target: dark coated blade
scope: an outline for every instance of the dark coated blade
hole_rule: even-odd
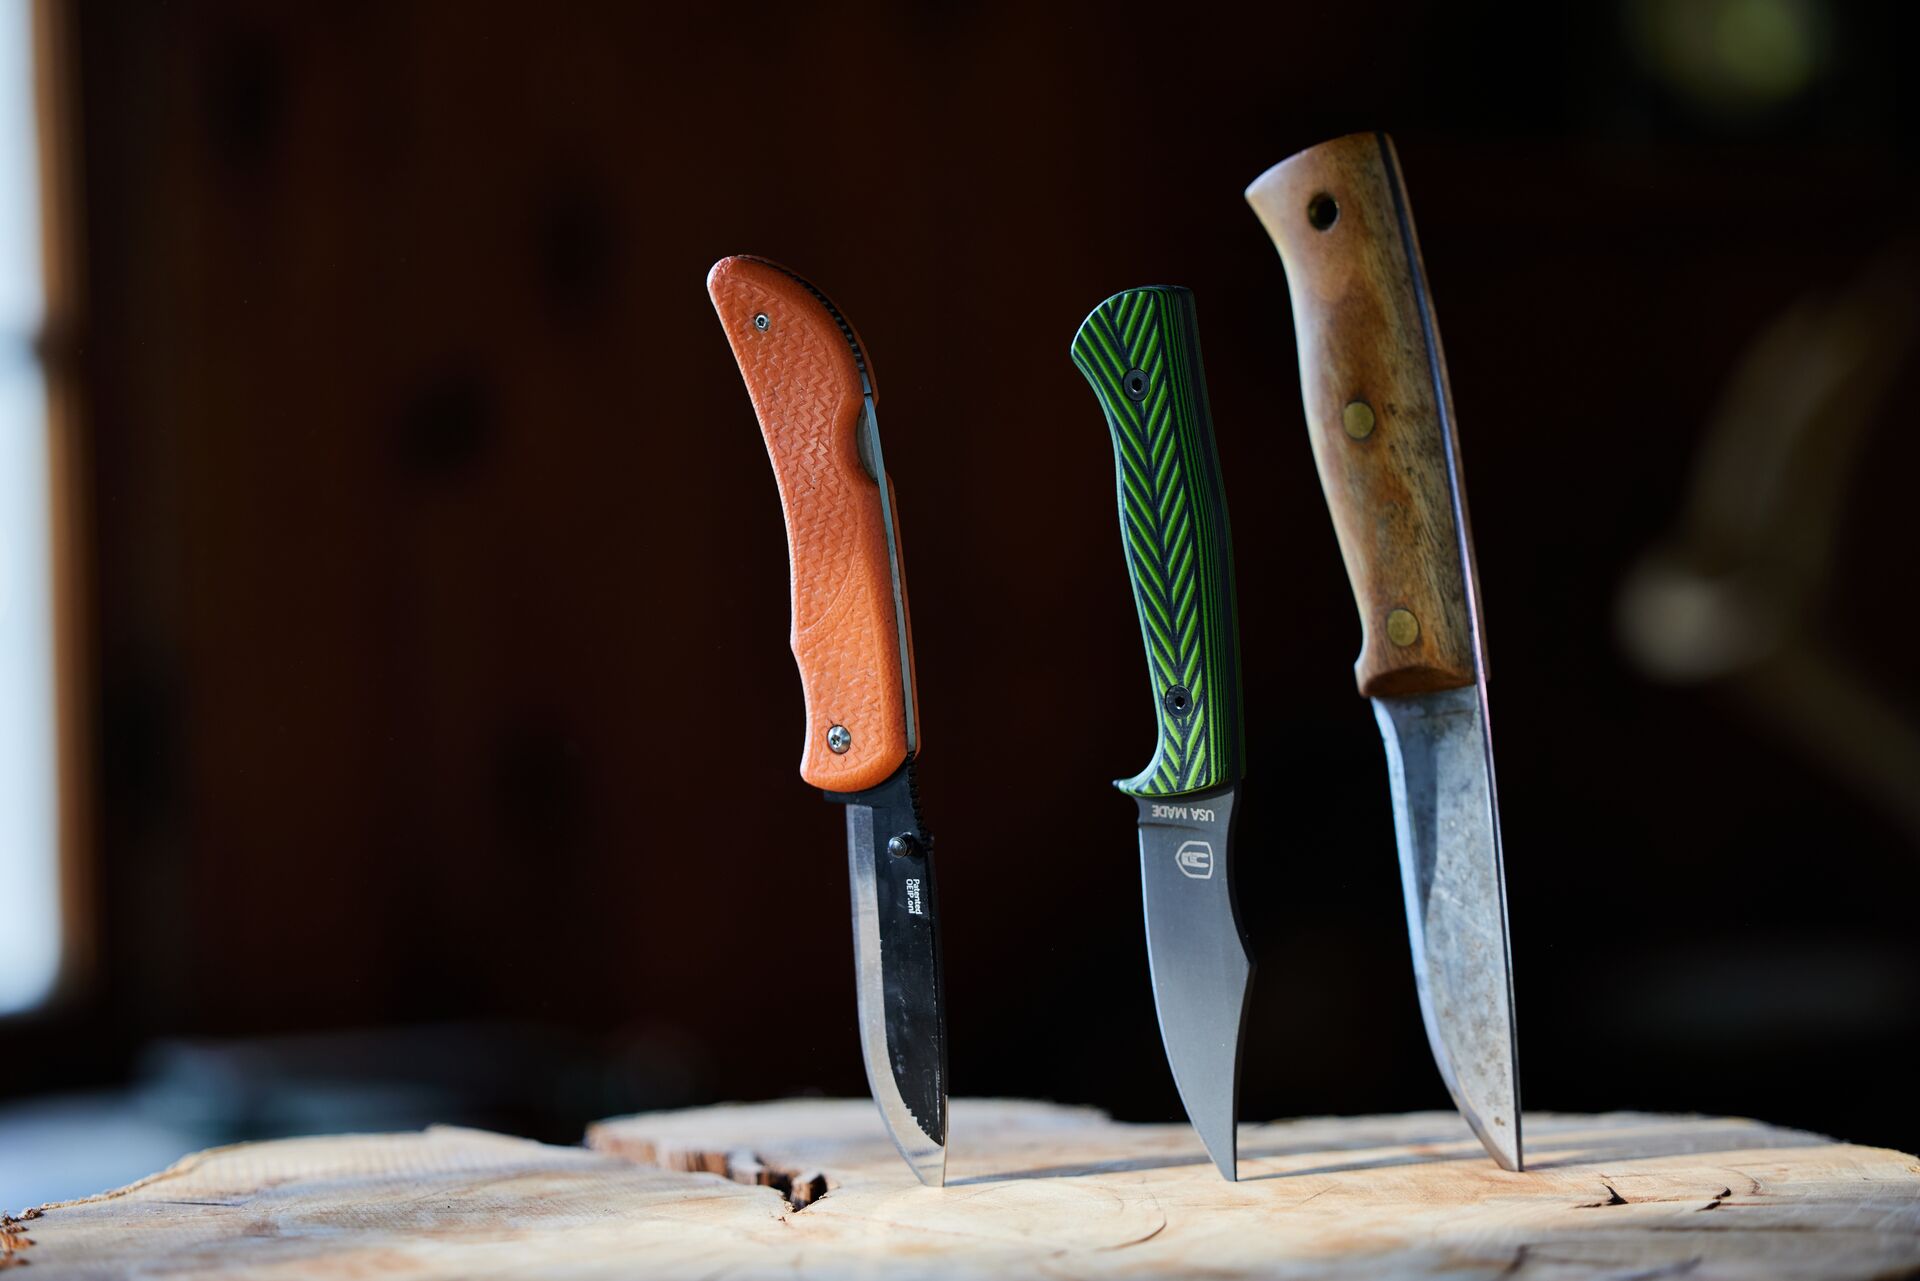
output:
[[[1515,1025],[1501,846],[1491,756],[1479,687],[1373,700],[1387,753],[1407,915],[1420,1003],[1434,1058],[1458,1109],[1494,1159],[1505,1169],[1520,1170],[1523,1163]]]
[[[930,841],[918,816],[911,760],[884,783],[866,792],[827,796],[846,804],[860,1033],[870,1089],[896,1146],[923,1184],[944,1185],[947,1114],[945,1025],[937,928],[937,904]]]
[[[1233,895],[1231,845],[1238,785],[1212,791],[1158,799],[1138,798],[1143,891],[1152,983],[1163,1040],[1176,1085],[1191,1122],[1223,1177],[1237,1179],[1236,1121],[1241,1039],[1253,969],[1241,931]]]

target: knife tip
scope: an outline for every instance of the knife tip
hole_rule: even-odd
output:
[[[1492,1125],[1487,1124],[1478,1112],[1463,1103],[1460,1110],[1469,1127],[1482,1144],[1487,1153],[1501,1169],[1511,1172],[1524,1172],[1523,1146],[1517,1110],[1510,1112],[1505,1110],[1491,1115]],[[1507,1122],[1510,1115],[1513,1123]]]
[[[1195,1124],[1195,1128],[1209,1157],[1222,1177],[1229,1182],[1237,1182],[1238,1147],[1237,1118],[1229,1114],[1223,1119],[1212,1119],[1212,1124]]]
[[[927,1154],[916,1154],[909,1158],[909,1164],[922,1184],[930,1188],[943,1188],[945,1183],[946,1165],[946,1157],[944,1145]]]

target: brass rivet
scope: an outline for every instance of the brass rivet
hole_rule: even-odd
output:
[[[1375,414],[1369,405],[1363,400],[1354,400],[1345,406],[1342,416],[1343,428],[1352,439],[1358,440],[1366,438],[1374,429],[1376,422]]]
[[[1387,634],[1393,644],[1400,647],[1410,646],[1418,639],[1420,632],[1418,621],[1411,612],[1403,608],[1395,608],[1387,615]]]

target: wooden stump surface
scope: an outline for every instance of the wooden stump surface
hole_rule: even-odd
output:
[[[1642,1115],[1527,1115],[1531,1170],[1511,1175],[1494,1167],[1454,1114],[1308,1119],[1242,1127],[1240,1183],[1222,1181],[1185,1125],[1122,1125],[1089,1110],[1011,1101],[956,1101],[946,1189],[921,1189],[885,1137],[866,1100],[741,1105],[627,1117],[593,1126],[588,1151],[464,1130],[289,1140],[209,1150],[129,1187],[0,1224],[0,1269],[31,1264],[33,1277],[481,1278],[966,1276],[1133,1277],[1882,1278],[1920,1276],[1920,1159],[1742,1120]]]

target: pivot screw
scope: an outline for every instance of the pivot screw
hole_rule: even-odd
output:
[[[1393,644],[1403,648],[1412,645],[1419,637],[1420,629],[1417,619],[1411,612],[1403,608],[1396,608],[1388,614],[1386,622],[1388,637]]]
[[[831,751],[837,754],[843,754],[850,749],[852,742],[852,736],[849,730],[841,725],[836,724],[831,726],[827,732],[827,743]]]
[[[902,833],[894,835],[889,841],[887,848],[890,855],[896,857],[909,857],[917,853],[919,848],[918,842],[911,833]]]
[[[769,328],[770,322],[769,317],[764,313],[758,313],[753,318],[753,324],[757,330],[764,332]]]

